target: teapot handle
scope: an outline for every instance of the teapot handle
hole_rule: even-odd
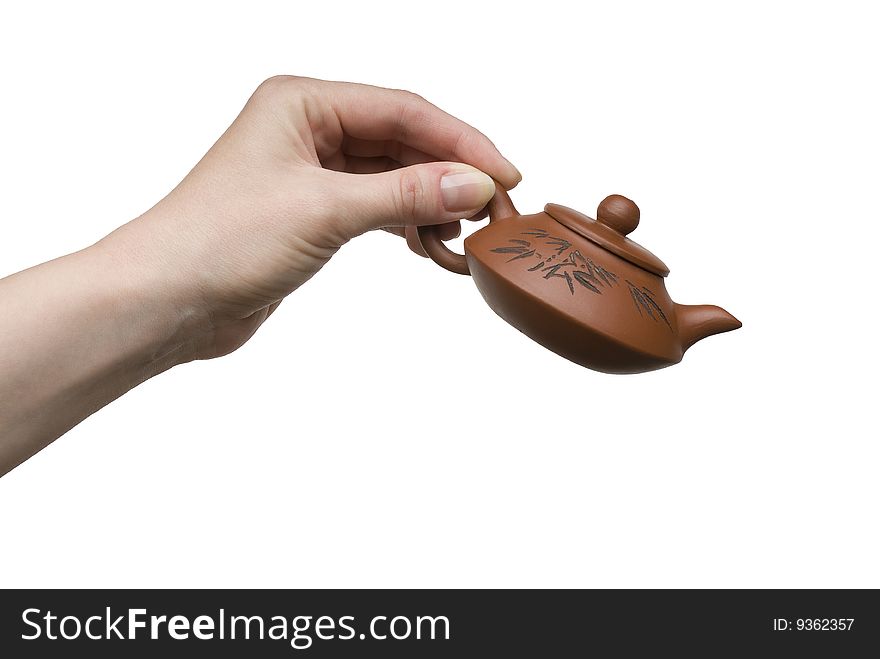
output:
[[[439,236],[439,225],[424,225],[418,227],[418,236],[425,251],[432,260],[445,269],[458,274],[469,275],[470,273],[466,257],[449,249]],[[496,182],[496,192],[488,204],[489,219],[490,223],[500,219],[519,214],[513,204],[507,192],[500,184]]]

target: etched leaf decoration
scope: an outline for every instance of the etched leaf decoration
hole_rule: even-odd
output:
[[[631,286],[630,288],[630,292],[636,306],[638,312],[641,317],[643,314],[641,309],[641,305],[635,293],[635,291]]]
[[[531,248],[531,250],[521,253],[506,261],[509,262],[529,257],[535,254],[535,250]]]
[[[653,297],[654,294],[646,287],[643,286],[642,289],[644,293],[642,294],[645,298],[659,315],[666,324],[671,330],[671,325],[668,319],[660,306],[656,302]]]
[[[543,269],[547,273],[544,278],[547,279],[553,276],[562,276],[556,274],[558,270],[562,267],[562,264],[554,264],[556,265],[549,266]]]
[[[639,288],[634,284],[626,279],[632,298],[640,315],[644,316],[643,309],[650,318],[657,322],[661,319],[671,329],[671,325],[667,317],[659,305],[654,298],[654,294],[646,287]]]
[[[590,280],[590,276],[586,272],[580,271],[574,271],[572,274],[577,281],[583,286],[596,293],[601,294],[601,292]]]
[[[654,315],[653,309],[650,304],[646,300],[644,294],[638,289],[633,286],[631,289],[632,293],[640,307],[644,309],[652,319],[656,319]]]
[[[567,241],[560,239],[549,237],[551,239],[546,240],[546,244],[553,247],[559,256],[567,250],[571,248],[571,244]]]
[[[542,272],[544,279],[563,278],[571,294],[575,294],[575,281],[579,286],[597,294],[602,294],[601,288],[610,287],[618,282],[617,276],[583,255],[579,250],[573,250],[570,241],[552,235],[543,229],[534,227],[520,233],[525,236],[533,236],[534,240],[508,239],[508,245],[490,250],[495,253],[512,255],[507,262],[533,258],[537,263],[525,269],[529,272]],[[641,290],[631,285],[630,292],[640,314],[644,311],[656,321],[655,312],[666,321],[665,315],[653,299],[652,294],[648,289]],[[547,259],[538,251],[539,247],[543,252],[546,247],[553,253]]]
[[[523,246],[518,246],[514,247],[500,247],[492,249],[491,251],[496,253],[507,254],[518,254],[527,251],[527,248]]]

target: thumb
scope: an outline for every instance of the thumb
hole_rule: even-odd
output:
[[[351,175],[350,185],[346,186],[350,202],[348,214],[355,234],[382,227],[437,224],[453,221],[472,215],[485,206],[495,193],[495,182],[491,177],[474,167],[454,162],[435,162],[415,165],[377,174]]]

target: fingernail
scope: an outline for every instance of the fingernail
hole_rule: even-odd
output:
[[[455,171],[448,173],[441,178],[441,193],[443,205],[447,211],[456,212],[481,209],[491,198],[495,192],[495,184],[491,177],[480,171],[469,167],[466,171]]]
[[[514,185],[519,184],[517,183],[521,182],[523,177],[521,173],[509,160],[508,162],[515,172],[516,174],[516,180]]]

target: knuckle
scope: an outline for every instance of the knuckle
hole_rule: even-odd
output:
[[[456,135],[452,148],[452,153],[458,156],[466,152],[470,144],[471,137],[467,131],[463,130]]]
[[[294,76],[283,75],[275,75],[264,80],[258,87],[258,91],[267,92],[272,92],[276,91],[280,88],[285,87],[295,80]]]
[[[427,103],[425,98],[419,94],[408,90],[404,90],[404,93],[408,101],[414,105],[420,106]]]
[[[396,210],[399,216],[407,221],[412,221],[424,214],[427,203],[427,192],[422,178],[416,172],[402,172],[398,182],[397,206]]]
[[[416,93],[408,90],[402,89],[396,89],[392,91],[394,91],[399,95],[404,102],[416,104],[425,101],[425,99]]]
[[[495,150],[494,146],[485,135],[476,129],[467,125],[463,125],[458,132],[453,143],[453,153],[460,157],[485,149]]]
[[[399,105],[396,122],[398,135],[398,141],[406,142],[410,134],[415,130],[429,122],[430,119],[428,106],[425,101],[416,95],[410,92],[406,92]]]
[[[277,75],[266,79],[258,86],[254,94],[256,98],[274,102],[287,97],[300,86],[301,78],[290,75]]]
[[[409,90],[394,90],[397,94],[400,107],[403,113],[409,115],[423,112],[428,105],[427,101],[422,96],[410,91]]]

